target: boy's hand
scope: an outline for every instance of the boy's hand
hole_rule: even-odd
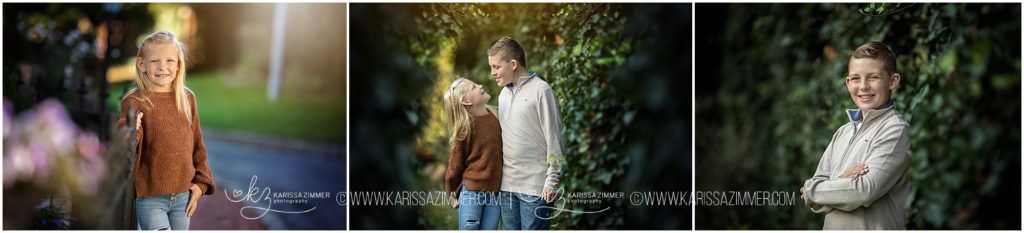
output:
[[[809,208],[814,208],[812,207],[813,203],[805,199],[804,194],[804,188],[801,188],[800,190],[801,194],[800,199],[801,197],[801,200],[805,201],[805,206]]]
[[[548,204],[552,203],[559,199],[561,195],[560,195],[550,188],[544,188],[543,191],[543,198],[546,202]]]
[[[844,172],[840,178],[844,179],[847,178],[856,178],[863,175],[867,174],[869,171],[868,166],[864,164],[855,164]]]

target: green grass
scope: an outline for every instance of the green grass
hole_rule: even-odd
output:
[[[335,93],[300,93],[283,88],[277,102],[270,102],[266,95],[266,84],[264,80],[235,83],[229,84],[218,72],[190,73],[185,83],[197,96],[198,113],[202,127],[238,130],[340,144],[344,144],[346,135],[345,92],[343,86]],[[121,94],[126,85],[133,85],[131,81],[111,85],[108,105],[119,111]]]

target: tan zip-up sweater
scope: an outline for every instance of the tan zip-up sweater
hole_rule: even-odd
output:
[[[501,127],[503,150],[503,162],[501,191],[521,193],[529,195],[540,196],[543,192],[543,188],[557,189],[560,171],[562,167],[561,162],[564,138],[562,132],[562,126],[558,100],[549,84],[535,75],[531,71],[531,75],[517,78],[515,92],[509,87],[503,87],[499,95],[498,116]]]
[[[857,120],[857,110],[846,110],[852,121],[844,125],[836,132],[821,159],[813,177],[804,183],[805,199],[815,204],[811,208],[814,213],[826,213],[823,229],[904,229],[906,224],[905,211],[905,203],[911,187],[907,180],[907,170],[910,158],[907,152],[911,144],[907,132],[910,126],[895,109],[889,107],[878,110],[870,110],[864,113],[862,122]],[[858,163],[866,164],[870,169],[867,174],[856,178],[839,178],[845,170]]]

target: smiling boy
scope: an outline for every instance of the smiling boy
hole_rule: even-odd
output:
[[[550,228],[551,204],[559,198],[556,192],[562,167],[563,143],[562,125],[558,101],[552,88],[546,81],[537,76],[535,72],[526,70],[525,50],[514,40],[506,37],[496,42],[487,52],[491,74],[502,89],[499,95],[498,116],[501,129],[503,149],[503,168],[499,198],[502,230],[546,230]]]
[[[813,177],[807,180],[801,190],[805,203],[814,213],[826,213],[823,229],[905,229],[905,202],[910,190],[910,185],[906,179],[910,157],[906,154],[911,144],[907,132],[910,126],[893,106],[890,96],[901,80],[900,74],[896,72],[896,58],[892,51],[881,42],[871,42],[858,47],[851,55],[848,65],[849,73],[845,80],[850,95],[858,108],[846,110],[850,122],[839,128],[822,156]]]

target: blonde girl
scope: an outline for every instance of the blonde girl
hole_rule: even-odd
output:
[[[207,162],[207,156],[201,133],[194,94],[184,86],[186,49],[173,34],[167,31],[159,31],[145,37],[139,47],[136,63],[137,73],[135,81],[137,87],[127,93],[121,102],[121,112],[118,126],[125,126],[128,112],[139,111],[137,123],[138,152],[134,177],[136,211],[140,229],[151,230],[188,230],[190,218],[196,210],[199,196],[213,194],[215,190],[214,180]]]
[[[481,86],[469,80],[461,78],[451,84],[443,96],[444,114],[450,133],[449,140],[450,150],[449,163],[446,175],[446,192],[454,198],[453,207],[459,209],[459,230],[497,230],[500,213],[498,194],[500,190],[502,169],[502,153],[501,128],[493,110],[489,110],[486,105],[490,97]]]

